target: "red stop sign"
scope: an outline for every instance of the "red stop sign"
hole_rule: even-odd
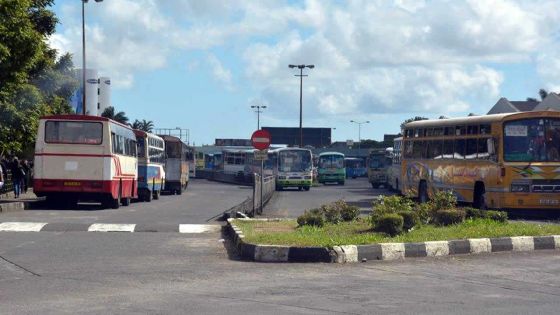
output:
[[[271,137],[269,132],[265,130],[257,130],[252,134],[251,138],[252,144],[255,149],[262,150],[268,149],[270,145],[271,141]]]

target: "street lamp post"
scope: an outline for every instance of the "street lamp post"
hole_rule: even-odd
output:
[[[265,109],[268,107],[265,105],[252,105],[251,108],[256,109],[255,111],[257,114],[257,130],[260,130],[260,113],[261,113],[264,111],[260,109]]]
[[[298,76],[297,74],[294,76],[300,77],[300,119],[299,123],[300,135],[300,147],[303,147],[303,139],[302,120],[302,80],[304,76],[309,76],[307,75],[303,75],[303,69],[307,67],[307,68],[312,69],[314,68],[314,65],[304,65],[306,64],[299,65],[295,65],[291,64],[290,63],[289,68],[296,68],[300,69],[300,73]]]
[[[85,115],[86,113],[86,55],[85,32],[85,4],[90,0],[82,0],[82,95],[82,114]],[[95,2],[101,2],[104,0],[95,0]]]
[[[353,123],[358,124],[359,128],[359,136],[358,149],[361,149],[361,125],[364,124],[370,123],[370,121],[356,121],[352,120],[349,122]]]

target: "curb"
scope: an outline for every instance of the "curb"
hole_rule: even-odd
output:
[[[245,237],[242,232],[233,222],[233,217],[227,220],[226,232],[231,236],[233,244],[237,249],[242,259],[246,260],[262,262],[333,262],[334,257],[328,248],[320,247],[296,247],[273,245],[257,245],[248,243],[244,241]],[[264,221],[279,221],[288,219],[239,219],[241,220]]]
[[[9,212],[14,212],[21,211],[25,210],[26,207],[24,202],[8,202],[6,203],[0,203],[0,213]]]
[[[370,260],[401,260],[412,257],[435,257],[455,255],[490,253],[497,252],[516,252],[540,250],[551,250],[560,249],[560,235],[538,236],[523,236],[492,238],[468,239],[444,241],[433,241],[414,243],[383,243],[368,245],[354,245],[334,246],[332,250],[322,247],[297,247],[270,245],[256,245],[245,242],[243,232],[233,223],[233,219],[228,219],[227,230],[230,234],[243,259],[247,260],[265,262],[321,262],[352,263]],[[284,219],[259,219],[254,221],[278,221]]]

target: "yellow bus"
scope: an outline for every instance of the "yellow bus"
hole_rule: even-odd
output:
[[[477,208],[534,209],[560,209],[560,111],[539,111],[467,117],[463,118],[418,121],[405,124],[402,157],[402,190],[404,194],[417,196],[420,202],[425,202],[438,190],[452,190],[460,202],[471,202]]]

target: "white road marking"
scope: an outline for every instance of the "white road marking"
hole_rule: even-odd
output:
[[[136,224],[114,224],[94,223],[96,224],[92,224],[88,229],[88,232],[134,232],[134,231]]]
[[[191,234],[200,233],[207,233],[216,232],[220,231],[221,227],[220,225],[214,225],[192,224],[180,224],[179,227],[179,232],[182,233],[193,233]]]
[[[3,222],[5,223],[0,223],[0,231],[4,231],[25,232],[39,232],[48,223],[26,222]]]

